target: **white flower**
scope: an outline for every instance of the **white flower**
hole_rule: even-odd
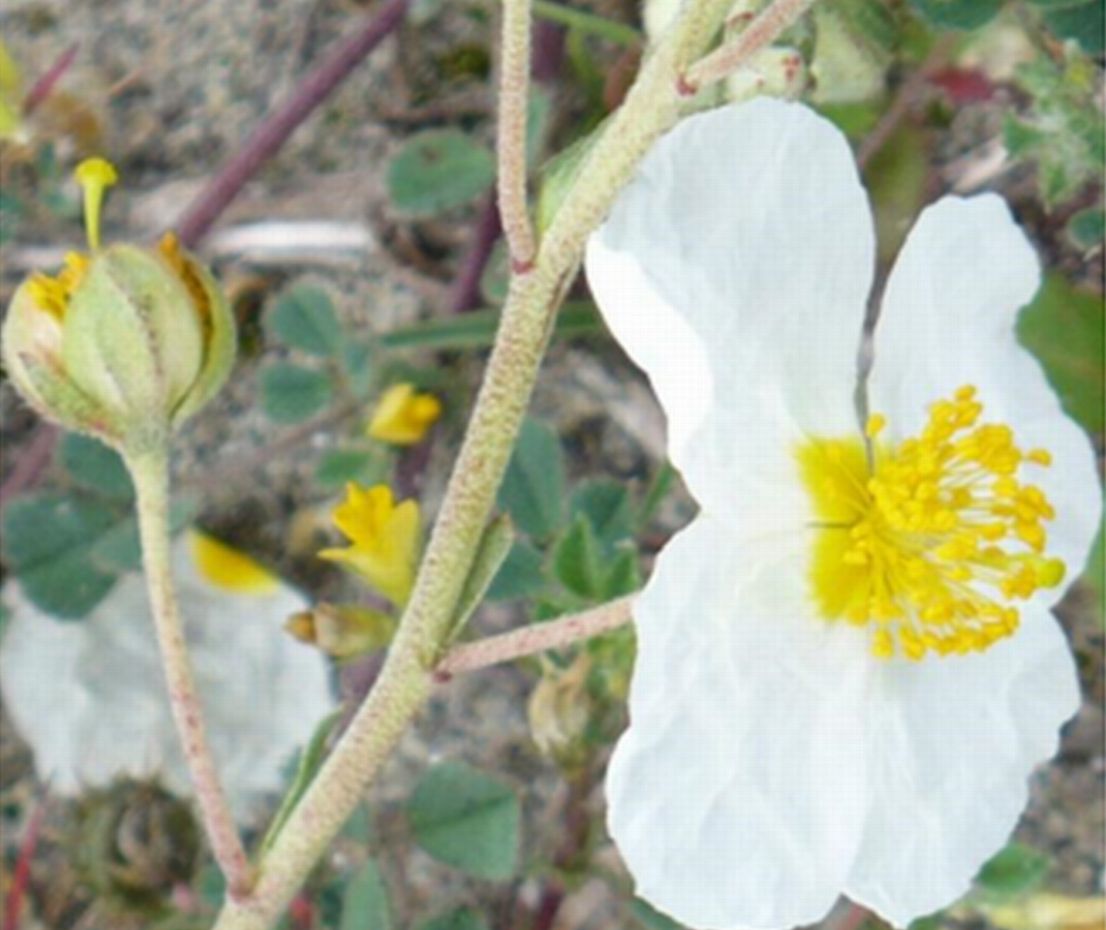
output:
[[[874,363],[866,388],[858,374],[863,321],[874,269],[873,222],[847,143],[837,129],[802,106],[763,99],[689,118],[656,145],[587,250],[588,279],[612,332],[649,376],[667,414],[670,452],[702,512],[662,553],[635,610],[639,648],[630,697],[630,726],[616,748],[607,780],[610,830],[645,900],[696,928],[778,928],[816,921],[842,893],[900,926],[961,896],[981,863],[1004,843],[1027,800],[1027,775],[1056,750],[1058,728],[1079,706],[1072,656],[1049,609],[1062,593],[1061,561],[1070,580],[1080,573],[1099,520],[1101,497],[1088,439],[1063,414],[1037,363],[1015,342],[1014,317],[1038,287],[1038,262],[999,197],[947,198],[923,212],[888,282],[873,340]],[[858,416],[858,395],[877,416]]]
[[[172,791],[186,796],[193,793],[170,711],[143,577],[136,573],[123,577],[90,615],[79,621],[61,621],[42,612],[11,582],[3,594],[13,612],[0,649],[0,669],[5,705],[17,729],[32,747],[37,773],[56,792],[72,796],[87,787],[104,787],[120,776],[157,777]],[[333,707],[326,662],[316,650],[293,641],[281,628],[288,615],[305,608],[304,597],[243,555],[207,537],[192,532],[174,543],[173,568],[212,750],[235,815],[246,822],[255,816],[263,796],[281,790],[289,760]]]

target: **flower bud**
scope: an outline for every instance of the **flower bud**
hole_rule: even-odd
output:
[[[214,395],[228,375],[235,353],[234,323],[229,307],[210,274],[168,234],[153,248],[119,243],[99,249],[99,207],[104,188],[115,179],[108,163],[95,160],[81,164],[77,177],[83,182],[91,255],[69,253],[63,270],[53,278],[37,272],[21,284],[13,297],[3,329],[3,358],[10,376],[27,401],[45,416],[68,428],[90,433],[117,447],[133,450],[158,442]]]
[[[353,604],[334,605],[320,602],[313,609],[293,614],[285,625],[286,631],[299,641],[315,645],[323,652],[337,659],[345,659],[382,649],[390,643],[396,628],[395,619],[381,612]]]

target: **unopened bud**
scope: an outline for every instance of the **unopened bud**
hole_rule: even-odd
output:
[[[343,659],[379,650],[388,645],[394,635],[396,624],[395,619],[381,612],[354,605],[335,605],[320,603],[312,609],[292,615],[285,624],[286,631],[301,642],[310,643],[334,658]]]
[[[122,244],[99,248],[99,199],[113,175],[98,161],[91,170],[85,162],[77,172],[85,184],[91,254],[70,253],[57,276],[34,273],[15,292],[3,329],[3,356],[8,372],[22,395],[41,413],[68,428],[90,433],[117,447],[135,451],[163,438],[218,391],[230,370],[236,350],[232,312],[210,274],[169,235],[153,248]]]
[[[528,705],[528,715],[531,735],[541,753],[565,768],[574,768],[582,762],[586,755],[584,736],[591,714],[591,699],[587,690],[587,679],[591,664],[589,656],[582,651],[567,668],[560,668],[547,661],[544,665],[542,677],[531,694]]]

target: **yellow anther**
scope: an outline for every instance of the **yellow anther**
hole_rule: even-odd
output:
[[[813,592],[824,616],[872,628],[871,651],[881,659],[899,655],[911,660],[982,650],[1017,630],[1020,612],[1012,604],[1032,597],[1039,589],[1057,586],[1065,575],[1062,561],[1044,555],[1047,535],[1044,524],[1055,516],[1053,507],[1040,487],[1022,483],[1019,470],[1027,464],[1046,465],[1052,460],[1045,449],[1020,450],[1010,427],[1000,423],[976,423],[984,411],[973,387],[965,385],[950,399],[931,404],[927,422],[917,436],[882,447],[872,463],[861,440],[817,440],[799,450],[800,469],[819,519],[811,571]],[[868,439],[880,433],[888,424],[876,413],[864,427]]]
[[[117,182],[119,176],[111,163],[101,158],[91,158],[80,162],[75,171],[75,178],[83,189],[86,232],[90,250],[98,249],[100,245],[100,227],[101,209],[105,191]]]

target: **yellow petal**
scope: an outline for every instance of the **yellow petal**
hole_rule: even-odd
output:
[[[192,532],[190,541],[194,561],[201,576],[215,587],[232,593],[263,595],[273,593],[279,586],[279,579],[273,574],[247,555],[203,533]]]
[[[420,442],[441,414],[441,403],[435,396],[427,393],[417,393],[412,384],[404,382],[392,386],[382,395],[374,411],[367,430],[369,437],[396,445],[412,445]]]

